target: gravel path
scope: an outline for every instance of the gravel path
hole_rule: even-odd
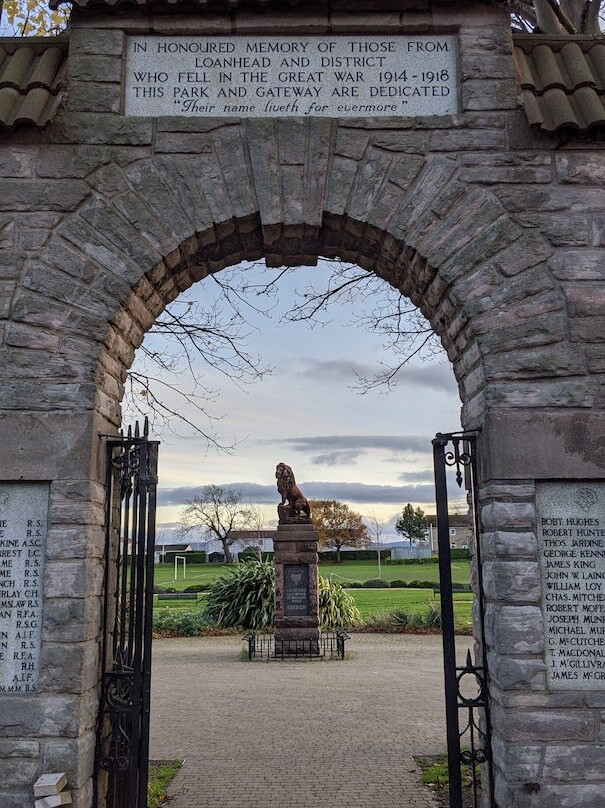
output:
[[[242,662],[239,655],[244,644],[239,637],[197,638],[153,641],[151,758],[185,758],[185,763],[169,789],[170,808],[385,808],[433,808],[436,804],[429,790],[419,784],[419,772],[412,755],[445,751],[441,642],[439,636],[385,635],[354,635],[347,645],[353,658],[344,662]]]

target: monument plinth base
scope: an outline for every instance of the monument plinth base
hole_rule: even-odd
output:
[[[319,654],[319,602],[318,579],[318,537],[311,521],[305,517],[279,524],[274,542],[274,557],[276,580],[275,611],[275,656],[306,656]]]

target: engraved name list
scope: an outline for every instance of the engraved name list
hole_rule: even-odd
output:
[[[44,560],[47,529],[49,486],[43,483],[0,483],[0,696],[4,693],[31,693],[37,691],[39,668],[42,618]]]
[[[605,690],[605,486],[595,483],[540,483],[537,487],[537,523],[540,552],[545,630],[547,678],[551,690]]]

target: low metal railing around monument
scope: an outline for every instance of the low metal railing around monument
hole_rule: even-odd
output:
[[[259,634],[253,633],[246,635],[244,639],[248,644],[248,660],[262,659],[267,661],[278,660],[306,659],[310,660],[331,659],[345,659],[345,644],[350,635],[343,631],[321,632],[319,639],[276,640],[274,634]]]

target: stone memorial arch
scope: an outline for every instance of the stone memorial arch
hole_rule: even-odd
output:
[[[117,435],[125,375],[146,332],[167,304],[206,275],[246,259],[264,258],[271,265],[309,265],[322,256],[344,258],[386,279],[421,308],[445,346],[459,383],[463,427],[479,433],[479,483],[496,804],[500,808],[596,808],[603,805],[605,716],[605,385],[605,158],[600,128],[605,122],[605,43],[589,37],[512,36],[504,3],[417,0],[289,4],[122,2],[76,2],[68,34],[53,39],[0,41],[0,570],[10,570],[0,581],[0,808],[33,807],[32,783],[41,772],[66,770],[77,808],[91,808],[99,672],[105,509],[105,435]],[[203,62],[208,55],[270,60],[237,68],[256,71],[240,81],[222,77],[231,94],[215,99]],[[298,43],[287,77],[274,71],[266,43]],[[320,87],[314,97],[274,90],[278,87]],[[357,57],[337,78],[334,57]],[[245,102],[238,86],[255,91]]]

